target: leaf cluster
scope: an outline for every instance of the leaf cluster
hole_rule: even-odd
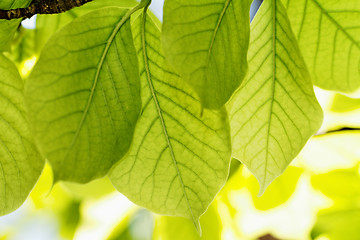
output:
[[[54,173],[55,182],[62,181],[85,183],[107,175],[117,189],[135,203],[160,214],[185,217],[191,219],[200,233],[199,219],[228,179],[231,157],[240,160],[255,176],[260,184],[260,196],[273,180],[283,173],[293,159],[297,156],[308,140],[321,126],[323,115],[313,89],[313,85],[350,94],[358,90],[360,77],[360,36],[359,32],[360,6],[356,0],[331,2],[323,0],[264,0],[251,25],[249,18],[251,0],[165,0],[163,24],[148,10],[151,0],[143,0],[139,3],[129,0],[116,2],[104,0],[96,1],[56,16],[38,16],[36,32],[29,37],[33,42],[21,42],[20,46],[28,52],[15,48],[8,56],[18,63],[35,54],[38,59],[29,77],[23,81],[14,63],[0,53],[0,214],[4,215],[16,209],[24,202],[40,175],[46,159],[50,164]],[[8,51],[15,33],[21,36],[21,31],[17,32],[18,20],[0,20],[0,51]],[[29,1],[4,0],[0,4],[0,9],[19,8],[29,5]]]

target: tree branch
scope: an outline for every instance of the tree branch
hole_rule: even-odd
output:
[[[348,132],[351,131],[360,131],[360,128],[352,127],[342,127],[342,128],[331,130],[330,130],[326,132],[315,134],[315,136],[322,136],[334,133]]]
[[[8,20],[22,18],[29,18],[36,14],[56,14],[60,13],[65,12],[72,9],[72,8],[81,6],[94,0],[41,0],[34,0],[28,7],[8,10],[0,10],[0,19],[4,19]]]

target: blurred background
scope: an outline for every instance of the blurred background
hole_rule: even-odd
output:
[[[160,216],[132,204],[129,200],[114,189],[107,178],[97,180],[85,185],[62,183],[52,186],[52,173],[50,167],[46,166],[37,185],[23,206],[16,211],[6,216],[0,217],[0,240],[22,240],[26,239],[47,240],[63,240],[67,239],[86,240],[116,239],[123,240],[196,240],[201,239],[214,240],[250,239],[273,240],[279,239],[294,240],[312,239],[321,240],[356,240],[360,239],[360,129],[360,99],[354,99],[338,94],[321,90],[316,88],[315,92],[324,110],[325,118],[323,125],[317,135],[312,138],[286,171],[270,185],[262,197],[257,197],[259,186],[255,178],[236,160],[232,161],[229,180],[201,219],[203,236],[199,238],[191,222],[186,219]],[[92,9],[107,4],[114,5],[114,1],[103,0],[93,2],[86,7],[56,16],[39,16],[23,22],[14,41],[12,52],[7,55],[16,62],[22,75],[26,77],[34,64],[43,45],[51,35],[74,18]],[[163,1],[154,0],[151,9],[161,20]],[[254,15],[261,2],[255,0],[251,9],[251,19]],[[118,4],[131,6],[135,3],[130,0],[121,0]]]

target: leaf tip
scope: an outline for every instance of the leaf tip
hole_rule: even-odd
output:
[[[266,181],[262,179],[261,180],[257,178],[257,179],[259,183],[260,187],[257,197],[261,197],[264,193],[269,185],[270,185],[272,181]]]
[[[51,190],[53,188],[55,184],[61,181],[60,177],[53,169],[53,180]]]
[[[264,193],[267,187],[268,186],[264,187],[266,186],[260,186],[260,189],[258,193],[257,197],[261,197]]]
[[[197,232],[201,238],[202,235],[202,231],[199,219],[197,219],[195,220],[194,218],[193,222]]]

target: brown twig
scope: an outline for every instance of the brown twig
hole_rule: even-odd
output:
[[[44,1],[34,0],[28,7],[24,8],[13,9],[7,10],[0,10],[0,19],[4,19],[8,20],[22,18],[29,18],[36,14],[56,14],[60,13],[65,12],[72,9],[72,8],[81,6],[94,0],[42,0]]]
[[[322,133],[315,134],[315,136],[322,136],[335,133],[347,132],[352,131],[360,131],[360,128],[354,127],[340,127],[342,128],[330,130]]]

